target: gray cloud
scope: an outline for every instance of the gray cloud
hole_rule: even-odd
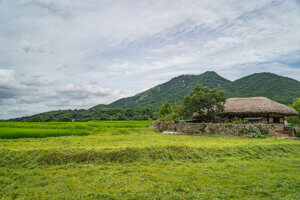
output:
[[[68,85],[58,88],[57,93],[63,96],[71,98],[80,99],[89,98],[87,97],[94,96],[103,97],[107,96],[111,93],[110,89],[102,88],[96,85],[89,85],[85,86],[72,84],[68,84]]]
[[[3,98],[10,98],[22,95],[23,94],[23,90],[26,89],[24,86],[20,85],[18,81],[14,78],[13,74],[14,74],[13,70],[10,70],[0,69],[0,99]]]
[[[28,78],[24,80],[20,83],[26,86],[37,86],[35,87],[48,86],[53,85],[57,82],[55,81],[51,81],[45,78],[44,78],[40,75],[35,75]]]

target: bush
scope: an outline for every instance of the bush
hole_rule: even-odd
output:
[[[158,121],[163,122],[169,122],[174,121],[172,122],[178,123],[179,121],[179,117],[177,113],[172,113],[170,114],[161,116],[158,120]]]
[[[242,118],[234,117],[235,118],[231,119],[231,123],[234,124],[244,124],[248,122],[248,120],[243,120]]]
[[[251,138],[266,138],[268,135],[265,129],[262,125],[258,125],[257,127],[258,129],[257,131],[250,127],[249,128],[243,127],[245,128],[241,129],[240,133],[243,137],[244,136]]]
[[[203,134],[207,131],[205,130],[207,125],[205,124],[201,124],[200,126],[200,130],[202,134]]]
[[[300,127],[295,127],[294,129],[295,135],[296,137],[300,137]]]
[[[296,116],[286,117],[286,120],[290,123],[295,124],[293,125],[300,124],[300,98],[298,98],[294,100],[292,104],[288,105],[293,108],[297,111],[298,111],[298,116]]]

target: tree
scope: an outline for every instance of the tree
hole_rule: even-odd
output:
[[[127,120],[126,115],[125,117],[124,113],[117,113],[116,118],[116,120]]]
[[[30,119],[27,121],[34,122],[43,122],[44,121],[42,117],[39,115],[35,115]]]
[[[164,116],[172,113],[172,105],[171,107],[170,103],[167,102],[163,104],[160,109],[160,116]]]
[[[60,117],[59,116],[58,121],[63,122],[71,122],[72,120],[69,116],[65,115]]]
[[[288,117],[286,118],[289,123],[296,124],[300,124],[300,98],[298,98],[294,100],[292,104],[288,105],[293,108],[298,112],[298,116],[294,116]]]
[[[192,91],[186,96],[184,97],[183,104],[183,109],[181,114],[185,117],[190,118],[194,117],[195,118],[205,122],[215,122],[219,120],[219,118],[218,114],[224,110],[224,104],[226,99],[223,91],[218,91],[215,89],[209,89],[208,87],[204,87],[200,85],[196,85]]]

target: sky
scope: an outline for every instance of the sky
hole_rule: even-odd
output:
[[[127,0],[0,0],[0,119],[5,119],[30,115],[51,110],[88,108],[100,104],[110,103],[120,98],[131,96],[183,74],[200,74],[206,71],[213,71],[230,80],[235,80],[244,76],[260,72],[270,72],[300,80],[300,1],[294,0],[253,0],[249,1],[227,0]]]

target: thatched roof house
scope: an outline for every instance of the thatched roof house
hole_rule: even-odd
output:
[[[298,112],[294,109],[288,106],[269,99],[264,97],[253,97],[249,98],[230,98],[226,100],[224,107],[224,112],[221,113],[222,118],[224,121],[228,121],[234,117],[238,117],[248,121],[250,123],[273,123],[276,127],[276,131],[282,132],[284,128],[284,117],[289,116],[298,115]]]
[[[252,97],[248,98],[230,98],[226,100],[224,112],[221,114],[226,115],[258,115],[268,115],[266,114],[272,115],[270,114],[289,116],[298,115],[298,112],[294,109],[288,106],[269,99],[264,97]]]

